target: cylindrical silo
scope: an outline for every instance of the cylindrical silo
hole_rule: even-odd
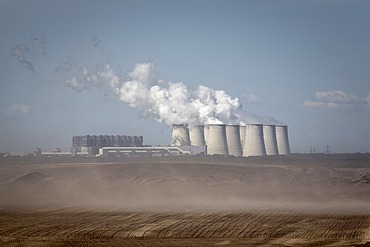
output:
[[[287,126],[281,126],[277,125],[276,128],[276,135],[278,151],[279,155],[286,155],[290,154],[290,149],[288,135],[288,130]]]
[[[246,127],[245,125],[241,125],[240,128],[240,138],[242,148],[244,146],[245,138]]]
[[[276,126],[274,125],[264,125],[263,128],[263,132],[265,147],[267,156],[268,155],[277,155],[279,154],[278,151],[276,135]]]
[[[207,141],[207,154],[210,155],[218,154],[221,155],[228,155],[228,151],[226,135],[226,126],[223,124],[213,124],[209,126]]]
[[[229,155],[238,156],[242,156],[242,148],[240,138],[240,126],[238,125],[226,125],[226,135],[227,145],[229,153]]]
[[[209,129],[209,125],[204,125],[204,134],[205,144],[208,145],[208,137]]]
[[[196,126],[192,126],[189,131],[190,135],[190,142],[192,146],[203,146],[205,145],[204,130],[204,126],[202,125],[198,125]]]
[[[188,126],[184,124],[179,124],[177,125],[173,125],[173,128],[171,142],[171,146],[190,146],[190,138]]]
[[[245,141],[243,149],[243,156],[247,157],[250,156],[265,156],[266,152],[264,143],[263,130],[263,125],[261,124],[250,124],[246,125],[246,132]]]

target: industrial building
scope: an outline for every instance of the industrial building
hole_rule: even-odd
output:
[[[143,136],[137,136],[115,135],[85,135],[83,136],[73,136],[72,141],[72,146],[71,153],[75,155],[79,154],[82,155],[86,155],[90,156],[99,154],[99,149],[105,147],[143,147]]]
[[[127,157],[148,156],[150,157],[155,156],[182,155],[189,155],[206,154],[206,150],[205,146],[191,146],[190,141],[189,130],[180,126],[175,129],[173,136],[174,145],[168,146],[157,146],[155,147],[143,145],[143,136],[109,135],[96,135],[74,136],[73,135],[72,142],[71,154],[75,156],[123,156]],[[187,140],[181,139],[186,136]],[[181,132],[186,130],[186,133]],[[178,139],[175,139],[177,135]]]
[[[216,124],[192,126],[190,128],[185,124],[180,124],[178,125],[173,125],[172,137],[171,142],[171,146],[176,146],[180,147],[187,146],[195,146],[204,147],[207,155],[219,155],[242,156],[246,157],[253,156],[280,155],[286,155],[290,154],[290,149],[288,135],[288,130],[286,125],[266,125],[260,124],[234,125]]]

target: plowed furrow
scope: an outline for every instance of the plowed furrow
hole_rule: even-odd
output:
[[[255,213],[139,213],[100,213],[96,212],[82,213],[73,213],[53,211],[49,212],[28,211],[26,212],[0,212],[0,241],[0,245],[7,245],[11,243],[22,245],[22,243],[47,243],[51,245],[78,246],[95,246],[181,246],[186,245],[201,246],[211,242],[225,244],[235,240],[239,241],[243,239],[260,243],[284,243],[284,241],[309,241],[313,244],[320,244],[336,243],[336,241],[357,241],[363,243],[370,240],[370,216],[366,214],[355,214],[351,213],[337,214],[316,214],[280,213],[260,211]],[[198,242],[192,242],[195,238]],[[316,242],[311,241],[318,238]]]

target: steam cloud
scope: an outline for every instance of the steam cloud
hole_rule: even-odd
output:
[[[34,37],[32,40],[25,44],[21,44],[14,47],[11,50],[10,56],[14,57],[24,68],[30,71],[34,74],[35,72],[35,67],[30,59],[34,56],[40,54],[47,57],[46,42],[44,37]]]
[[[103,69],[97,68],[91,71],[85,65],[81,68],[77,69],[77,65],[70,56],[63,64],[57,67],[54,72],[62,78],[65,85],[70,88],[74,91],[79,93],[84,90],[88,90],[95,86],[101,85],[102,83],[97,73],[92,71],[98,71]]]
[[[169,125],[186,123],[191,125],[202,124],[235,124],[258,123],[280,123],[272,117],[261,117],[245,111],[238,98],[234,98],[229,95],[223,90],[218,90],[201,85],[194,89],[181,82],[166,82],[158,79],[158,74],[157,69],[154,63],[138,63],[128,75],[130,79],[125,81],[118,75],[114,71],[111,65],[107,64],[101,68],[90,71],[84,66],[80,79],[73,77],[65,83],[76,91],[81,91],[89,86],[103,82],[109,85],[121,101],[136,109],[142,117],[150,117],[161,123]]]

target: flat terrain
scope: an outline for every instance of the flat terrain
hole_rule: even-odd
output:
[[[100,163],[54,163],[37,164],[30,162],[3,162],[0,166],[0,246],[241,246],[370,246],[370,159],[362,157],[341,158],[306,159],[307,157],[284,160],[274,159],[265,160],[243,159],[234,160],[194,159],[190,161],[172,159],[144,160],[134,159]]]

